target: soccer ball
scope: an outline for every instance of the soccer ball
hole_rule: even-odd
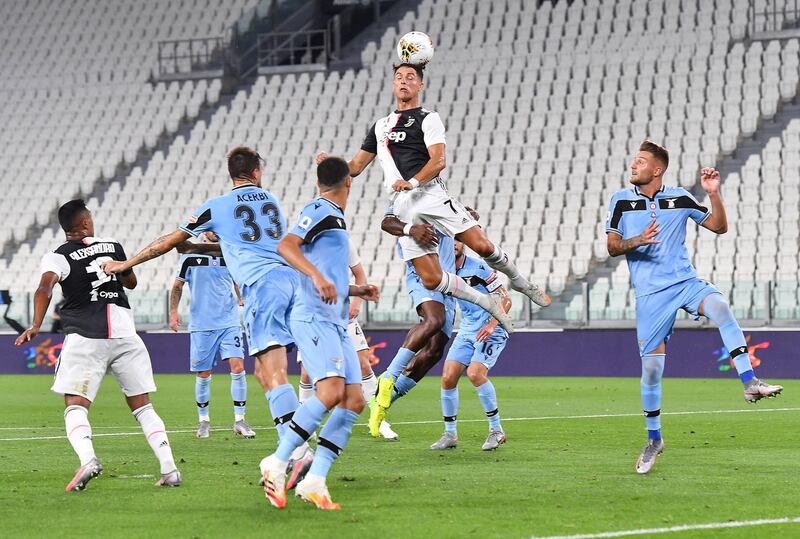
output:
[[[397,46],[397,53],[402,63],[409,63],[415,65],[425,65],[433,58],[434,48],[431,38],[426,34],[421,32],[413,31],[401,37]]]

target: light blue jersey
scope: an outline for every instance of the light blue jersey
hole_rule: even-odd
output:
[[[241,286],[252,285],[259,279],[277,267],[287,267],[286,261],[277,253],[277,245],[286,232],[286,222],[277,200],[271,193],[256,186],[248,184],[236,187],[230,193],[208,200],[179,228],[196,237],[204,231],[212,231],[219,236],[221,248],[229,270],[235,282]]]
[[[700,205],[694,197],[683,188],[662,186],[653,199],[641,194],[638,187],[622,190],[614,194],[611,200],[607,217],[606,228],[607,233],[615,233],[626,239],[642,234],[651,221],[656,220],[659,225],[659,232],[655,238],[661,243],[642,246],[626,254],[632,282],[638,297],[654,293],[670,286],[697,277],[685,246],[686,220],[691,219],[700,226],[710,215],[709,209]]]
[[[456,274],[461,277],[471,286],[483,294],[490,294],[502,287],[502,282],[497,276],[496,272],[482,261],[465,255],[460,262],[456,261]],[[457,302],[462,314],[459,334],[475,334],[492,319],[491,315],[481,307],[473,303],[458,298]],[[499,324],[495,331],[502,332],[502,335],[507,335]]]
[[[238,303],[233,290],[233,280],[227,268],[225,259],[204,255],[183,255],[180,260],[180,264],[176,279],[188,283],[191,295],[189,331],[206,331],[239,327],[239,316]]]
[[[303,240],[301,249],[305,257],[321,272],[324,277],[335,285],[337,292],[337,302],[331,305],[324,303],[310,277],[301,274],[300,282],[291,316],[291,321],[325,321],[346,328],[349,320],[349,289],[350,283],[349,250],[349,240],[343,211],[339,206],[321,196],[305,206],[301,212],[296,225],[289,231]]]

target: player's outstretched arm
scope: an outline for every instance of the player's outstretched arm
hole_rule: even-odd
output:
[[[18,346],[33,339],[38,333],[52,298],[52,294],[55,284],[59,282],[59,276],[53,272],[44,272],[41,277],[40,282],[34,295],[34,315],[32,325],[21,334],[15,341],[15,345]]]
[[[711,205],[711,215],[703,221],[702,226],[718,234],[723,234],[727,232],[728,228],[726,213],[720,190],[721,181],[719,172],[713,168],[702,168],[701,175],[701,186],[708,195]]]
[[[334,284],[327,280],[321,273],[303,254],[300,247],[304,239],[290,232],[280,241],[277,247],[278,253],[294,268],[311,278],[323,301],[328,304],[335,304],[337,301],[337,291]]]
[[[119,274],[118,273],[118,278],[123,287],[132,290],[136,288],[138,281],[136,276],[132,269],[128,270]]]
[[[424,224],[410,225],[402,221],[394,215],[386,215],[382,221],[381,226],[382,230],[394,236],[410,236],[421,245],[429,247],[435,247],[438,243],[438,237],[433,226],[429,224]]]
[[[175,279],[172,287],[170,293],[169,303],[170,307],[169,326],[174,332],[177,332],[182,322],[178,311],[178,307],[182,296],[182,292],[185,282],[180,279]]]
[[[348,162],[350,170],[350,176],[355,177],[361,174],[374,159],[377,154],[360,149],[354,157]],[[317,166],[320,162],[329,157],[329,154],[325,152],[321,152],[315,157]]]
[[[379,288],[373,284],[366,284],[362,285],[350,285],[348,295],[352,297],[357,297],[367,301],[377,302],[379,299]]]
[[[160,237],[152,242],[133,257],[125,261],[109,261],[104,263],[102,267],[106,274],[110,275],[123,272],[146,261],[160,256],[170,251],[182,242],[186,241],[191,236],[186,232],[179,229],[171,233]]]
[[[611,230],[607,234],[607,248],[610,256],[615,257],[632,251],[643,245],[657,244],[661,242],[654,237],[658,234],[659,230],[657,221],[653,220],[648,225],[645,230],[641,234],[628,239],[624,239],[617,233]]]
[[[206,254],[206,255],[218,257],[222,256],[222,252],[220,244],[216,242],[202,243],[196,243],[189,241],[182,241],[174,248],[181,254]]]

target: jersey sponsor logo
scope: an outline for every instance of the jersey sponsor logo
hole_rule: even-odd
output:
[[[77,261],[97,254],[106,253],[115,253],[115,246],[110,243],[98,243],[84,248],[78,249],[69,254],[69,257],[73,260]]]
[[[91,301],[95,302],[99,300],[99,298],[106,299],[115,299],[119,298],[119,293],[111,291],[99,291],[95,289],[90,292]]]
[[[404,132],[393,132],[395,131],[388,133],[387,137],[390,141],[397,142],[401,142],[405,140],[408,133]]]

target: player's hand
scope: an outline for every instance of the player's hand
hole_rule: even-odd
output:
[[[486,342],[496,329],[497,323],[495,320],[489,322],[480,329],[477,333],[475,338],[477,342]]]
[[[320,152],[316,157],[315,161],[318,166],[323,160],[324,160],[328,158],[328,154],[325,152]]]
[[[660,243],[660,241],[655,239],[655,237],[659,232],[659,226],[658,222],[654,219],[648,225],[644,231],[639,237],[639,246],[645,245],[656,244]]]
[[[357,296],[367,301],[377,302],[380,296],[380,292],[378,286],[373,284],[368,284],[364,285],[360,285],[359,287]]]
[[[36,326],[31,326],[22,333],[18,337],[15,341],[15,346],[19,346],[25,343],[30,341],[38,335],[40,327]]]
[[[103,263],[102,266],[103,271],[108,275],[111,275],[125,271],[128,269],[126,262],[110,260]]]
[[[169,327],[175,332],[177,332],[182,322],[181,318],[178,312],[176,311],[170,314],[169,323]]]
[[[416,242],[425,247],[435,247],[438,245],[439,239],[433,226],[429,224],[419,224],[411,226],[410,235]]]
[[[413,190],[414,186],[409,182],[401,179],[395,181],[392,186],[393,192],[399,192]]]
[[[465,206],[465,208],[470,214],[475,221],[479,221],[480,219],[480,215],[477,211],[472,208]]]
[[[337,301],[337,291],[335,285],[320,275],[312,278],[315,287],[319,293],[323,301],[327,304],[335,304]]]
[[[706,193],[711,194],[719,193],[721,183],[720,174],[716,169],[709,167],[701,169],[701,186]]]
[[[361,303],[360,298],[356,298],[351,301],[349,311],[349,319],[352,320],[356,319],[359,316],[361,308]]]

